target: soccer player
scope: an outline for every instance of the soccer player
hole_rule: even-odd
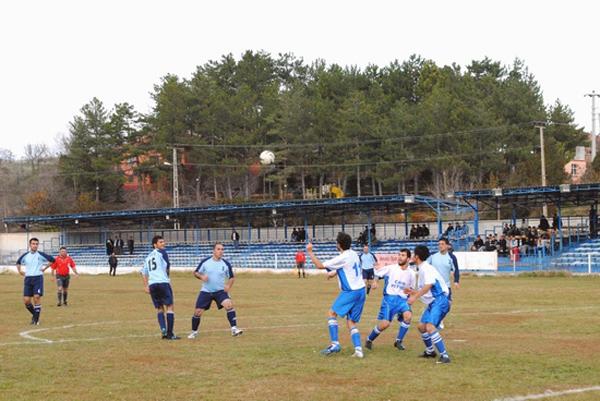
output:
[[[452,252],[452,248],[448,239],[444,237],[438,241],[438,252],[433,254],[428,258],[427,262],[435,267],[443,278],[449,290],[448,298],[451,304],[452,300],[452,296],[451,275],[453,272],[454,286],[457,290],[459,287],[460,274],[456,257]],[[439,328],[443,330],[444,326],[443,321],[441,320]]]
[[[405,350],[402,342],[410,326],[412,315],[411,307],[407,303],[408,295],[403,291],[406,289],[414,289],[416,285],[415,273],[409,267],[409,261],[411,257],[411,252],[407,249],[400,249],[398,257],[398,263],[380,268],[375,271],[376,278],[383,277],[385,285],[380,310],[377,318],[379,322],[374,328],[367,338],[364,346],[368,349],[372,349],[372,343],[378,337],[380,333],[387,329],[396,315],[401,322],[398,334],[394,343],[395,347],[400,350]],[[374,290],[377,287],[378,278],[373,285]]]
[[[360,260],[362,272],[362,277],[365,281],[366,287],[366,291],[367,295],[369,294],[372,286],[373,281],[375,277],[374,270],[375,264],[377,263],[377,259],[374,254],[370,253],[368,244],[363,246],[363,252],[360,256]]]
[[[212,256],[202,260],[194,272],[194,276],[203,282],[201,290],[197,298],[195,311],[192,320],[192,331],[187,338],[192,339],[198,337],[198,331],[202,314],[210,308],[212,301],[215,301],[218,309],[225,308],[227,317],[231,327],[231,335],[235,337],[240,335],[244,332],[237,327],[237,322],[236,313],[231,299],[229,293],[234,283],[234,275],[232,266],[227,260],[223,259],[224,247],[222,243],[217,242],[213,247],[213,252]]]
[[[15,264],[20,275],[24,276],[24,287],[23,296],[25,306],[32,315],[31,324],[38,325],[41,311],[41,299],[43,295],[43,272],[48,268],[49,264],[55,261],[53,257],[42,252],[38,251],[39,241],[36,237],[29,240],[29,251],[20,256]],[[25,271],[22,271],[21,266],[25,266]]]
[[[429,257],[429,251],[427,247],[423,245],[417,245],[414,250],[414,260],[418,269],[418,290],[405,289],[404,291],[409,295],[408,304],[412,305],[418,297],[427,306],[421,317],[418,327],[426,348],[421,357],[428,358],[436,358],[436,353],[433,346],[435,346],[440,354],[439,363],[450,363],[450,358],[448,354],[442,338],[437,328],[442,320],[450,310],[450,304],[448,299],[449,291],[445,281],[436,269],[426,261]]]
[[[174,299],[169,277],[170,269],[170,264],[168,255],[165,249],[166,245],[165,241],[161,236],[157,235],[152,238],[153,251],[146,258],[141,272],[143,279],[145,292],[150,294],[153,304],[156,309],[158,322],[160,327],[163,339],[170,340],[179,340],[180,338],[173,333],[175,319],[174,310]],[[165,308],[166,310],[166,320],[165,317]]]
[[[363,353],[360,335],[357,324],[360,320],[366,298],[365,287],[362,277],[359,257],[351,248],[352,239],[347,233],[339,232],[336,241],[336,246],[340,254],[332,259],[322,262],[314,255],[312,243],[307,244],[307,252],[316,268],[332,270],[329,275],[337,275],[341,291],[328,312],[328,324],[331,343],[327,348],[321,351],[322,355],[328,356],[340,352],[341,348],[338,337],[338,327],[337,316],[346,317],[347,326],[350,332],[355,351],[352,357],[363,358]]]
[[[58,302],[57,305],[59,307],[64,304],[66,306],[68,305],[67,300],[69,284],[70,284],[70,270],[71,268],[77,277],[78,274],[75,263],[72,258],[68,256],[66,247],[61,246],[59,250],[59,254],[55,259],[54,263],[50,266],[52,270],[53,279],[55,279],[58,288],[57,295]]]

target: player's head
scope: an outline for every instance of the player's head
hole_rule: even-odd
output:
[[[157,235],[152,238],[152,245],[154,249],[160,249],[160,250],[164,249],[166,245],[165,241],[162,236],[158,235]]]
[[[33,237],[29,240],[29,245],[30,249],[32,252],[36,252],[38,248],[39,244],[39,240],[37,238]]]
[[[414,250],[414,259],[417,264],[419,264],[425,261],[429,258],[430,254],[429,250],[427,246],[421,245],[417,245]]]
[[[59,249],[59,255],[62,257],[66,257],[67,255],[67,250],[65,246],[61,246]]]
[[[411,253],[409,249],[404,248],[399,251],[398,258],[398,264],[401,266],[408,265],[409,261],[411,257]]]
[[[369,251],[369,247],[368,245],[364,245],[363,247],[363,251],[364,253],[368,253]]]
[[[216,242],[213,247],[213,258],[217,260],[221,259],[223,255],[224,251],[224,247],[222,243],[218,242]]]
[[[336,239],[336,244],[337,246],[340,251],[344,251],[350,249],[352,242],[352,240],[349,234],[343,232],[339,232]]]
[[[438,244],[438,248],[441,253],[444,253],[448,251],[449,247],[449,241],[447,238],[443,237],[439,239]]]

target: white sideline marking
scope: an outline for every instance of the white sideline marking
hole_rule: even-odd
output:
[[[600,386],[593,386],[591,387],[579,388],[561,391],[556,391],[548,390],[543,393],[537,394],[496,399],[493,401],[521,401],[541,399],[546,398],[553,397],[557,397],[565,395],[576,394],[593,391],[600,391]]]
[[[75,342],[82,342],[129,338],[143,338],[158,337],[158,334],[127,335],[83,338],[65,339],[51,340],[44,338],[31,335],[31,333],[37,333],[46,331],[67,329],[75,327],[81,327],[103,325],[124,323],[120,321],[107,321],[105,322],[96,322],[77,324],[72,324],[61,326],[46,328],[42,328],[24,331],[20,333],[20,336],[29,341],[13,342],[8,342],[0,343],[0,346],[14,345],[45,344],[51,344]],[[262,326],[250,327],[243,327],[244,330],[264,330],[282,328],[294,328],[310,326],[320,326],[325,324],[324,323],[308,323],[285,325]],[[208,330],[202,330],[201,333],[229,332],[229,329],[210,329]],[[127,321],[127,323],[148,321],[152,319],[137,321]]]

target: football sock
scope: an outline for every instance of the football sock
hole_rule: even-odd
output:
[[[41,312],[41,305],[35,305],[34,308],[34,313],[33,315],[36,322],[39,321],[39,317]]]
[[[34,308],[32,304],[30,302],[29,304],[25,304],[26,309],[33,315],[34,315]]]
[[[378,328],[379,327],[375,326],[370,334],[369,333],[368,339],[369,341],[373,341],[378,337],[381,332]]]
[[[192,331],[198,331],[199,326],[200,324],[201,317],[199,316],[193,316],[192,319]]]
[[[227,311],[227,318],[229,322],[231,327],[235,327],[237,322],[235,309],[231,309]]]
[[[157,318],[160,328],[163,333],[166,332],[167,328],[166,330],[165,316],[163,312],[162,311],[157,313]]]
[[[172,311],[167,311],[166,315],[167,321],[167,335],[171,336],[175,334],[173,332],[174,326],[174,312]]]
[[[397,340],[401,342],[407,333],[410,326],[410,322],[408,322],[402,321],[400,325],[399,331],[397,336]]]
[[[330,338],[332,343],[337,343],[339,342],[338,333],[338,323],[336,318],[330,318],[328,319],[328,323]]]
[[[366,292],[368,296],[369,294],[371,289],[371,285],[369,284],[368,286],[367,284],[367,288]]]
[[[441,336],[437,330],[436,332],[432,333],[431,336],[431,340],[441,355],[446,355],[447,357],[447,353],[445,345]]]
[[[62,301],[62,292],[60,291],[58,291],[57,294],[58,303],[61,303]]]
[[[362,349],[361,345],[361,341],[360,334],[358,328],[354,326],[355,327],[352,327],[350,331],[351,335],[352,342],[356,350],[357,349]]]
[[[63,303],[67,304],[65,303],[67,303],[67,296],[68,292],[63,291]]]
[[[430,353],[434,352],[434,348],[429,333],[422,333],[421,336],[426,348],[426,350],[429,354]]]

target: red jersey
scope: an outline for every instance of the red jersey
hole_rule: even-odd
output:
[[[57,256],[54,263],[51,266],[52,270],[56,270],[56,274],[64,276],[69,275],[70,271],[69,268],[75,268],[75,264],[71,257],[67,256],[64,258],[60,256]]]
[[[298,251],[295,256],[295,259],[296,263],[304,263],[306,262],[306,258],[304,253],[302,251]]]

